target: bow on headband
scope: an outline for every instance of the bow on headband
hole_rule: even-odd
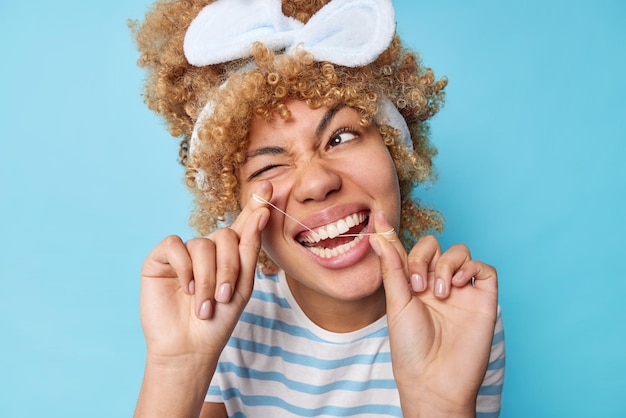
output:
[[[184,53],[189,63],[196,66],[202,66],[225,62],[250,56],[252,44],[257,41],[276,51],[286,49],[286,54],[300,47],[313,55],[316,61],[327,61],[340,65],[354,67],[361,66],[371,63],[389,46],[395,31],[394,11],[390,0],[332,0],[311,17],[305,25],[296,19],[283,15],[280,0],[219,0],[204,7],[188,28],[184,41]]]
[[[306,24],[282,14],[281,0],[219,0],[204,7],[191,23],[184,37],[184,53],[189,63],[195,66],[205,66],[245,58],[251,56],[253,42],[260,42],[275,51],[285,50],[286,55],[299,48],[312,54],[316,61],[327,61],[335,64],[352,67],[364,66],[372,62],[389,46],[395,31],[394,11],[390,0],[332,0],[311,17]],[[387,97],[380,97],[378,119],[401,131],[400,140],[412,150],[412,142],[406,122],[392,102]],[[192,155],[200,143],[198,133],[200,126],[213,113],[214,103],[208,102],[200,113],[193,130],[189,150]],[[239,71],[244,72],[254,68],[253,64],[249,64]]]

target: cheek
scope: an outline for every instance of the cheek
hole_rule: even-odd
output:
[[[381,208],[387,215],[389,221],[399,227],[399,223],[401,207],[401,200],[399,182],[394,163],[389,155],[386,159],[382,159],[377,163],[373,163],[363,164],[359,171],[358,177],[363,188],[379,202]]]
[[[364,159],[365,163],[358,165],[358,169],[353,172],[355,176],[363,186],[375,193],[383,193],[387,194],[392,193],[399,195],[399,183],[394,163],[389,155],[385,159],[381,158],[376,160],[371,159]]]
[[[283,228],[284,230],[285,216],[280,211],[270,206],[270,217],[266,226],[262,232],[262,244],[264,249],[268,255],[276,250],[283,240],[284,235]],[[274,192],[271,200],[273,205],[275,205],[283,210],[284,204],[280,198],[280,188],[278,191],[274,187]]]
[[[279,226],[271,222],[271,216],[270,221],[266,227],[261,234],[262,244],[262,248],[269,257],[271,259],[278,264],[281,264],[280,259],[280,254],[285,253],[280,247],[279,237],[282,236],[277,228]]]

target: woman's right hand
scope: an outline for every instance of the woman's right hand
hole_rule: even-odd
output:
[[[249,199],[247,204],[230,227],[216,230],[206,238],[195,238],[185,243],[177,236],[168,237],[158,244],[145,260],[141,273],[140,315],[147,346],[148,362],[153,361],[173,367],[179,364],[189,364],[189,360],[204,362],[216,362],[252,292],[256,265],[261,245],[261,232],[266,225],[270,215],[268,208],[254,199]],[[255,193],[269,201],[272,192],[270,183],[263,183]]]

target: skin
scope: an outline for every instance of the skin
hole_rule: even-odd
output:
[[[387,314],[393,368],[404,416],[466,417],[475,416],[475,399],[487,366],[497,311],[497,276],[494,267],[471,259],[468,248],[460,244],[443,252],[434,236],[423,237],[407,254],[396,235],[372,234],[341,256],[321,260],[300,244],[305,228],[251,197],[254,192],[314,229],[356,211],[368,214],[365,232],[386,232],[399,226],[399,194],[394,166],[375,126],[359,127],[357,113],[348,107],[311,109],[301,101],[287,103],[293,116],[289,119],[252,120],[247,160],[238,173],[241,189],[241,212],[231,227],[217,230],[208,237],[184,242],[174,235],[161,242],[146,259],[142,270],[141,317],[147,344],[147,363],[135,417],[227,416],[223,404],[202,403],[217,360],[251,294],[260,245],[284,269],[290,289],[306,314],[320,326],[335,332],[353,331]],[[467,285],[473,276],[477,287]]]
[[[356,213],[366,213],[372,220],[371,214],[382,211],[394,227],[398,229],[400,214],[400,198],[398,182],[393,162],[376,126],[359,127],[359,114],[351,108],[339,105],[329,108],[310,109],[304,102],[292,101],[289,105],[292,117],[287,120],[279,118],[267,123],[259,117],[252,121],[249,137],[249,158],[239,171],[242,201],[245,206],[253,188],[268,180],[272,186],[271,202],[309,227],[315,229]],[[318,257],[298,242],[306,231],[304,227],[274,210],[263,233],[263,247],[267,253],[285,272],[291,291],[305,313],[322,328],[337,332],[347,332],[361,328],[384,315],[385,310],[381,276],[371,272],[380,270],[379,257],[372,251],[367,239],[350,239],[360,242],[343,254],[329,259]],[[373,232],[373,221],[362,225],[366,232]]]

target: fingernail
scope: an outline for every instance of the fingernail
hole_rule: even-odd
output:
[[[264,204],[266,203],[265,199],[261,198],[260,196],[255,193],[252,194],[252,199],[259,203]]]
[[[206,299],[202,304],[200,308],[199,315],[198,315],[200,319],[209,319],[212,313],[212,306],[210,301]]]
[[[193,280],[189,283],[188,287],[188,291],[190,295],[196,294],[195,293],[195,281]]]
[[[411,275],[411,280],[412,290],[415,292],[421,292],[423,291],[425,287],[423,278],[418,274],[415,274]]]
[[[221,285],[218,291],[217,298],[216,296],[216,301],[220,302],[221,303],[228,303],[230,300],[232,296],[232,287],[230,283],[226,283],[222,285]]]
[[[463,272],[460,270],[456,272],[452,279],[453,282],[458,283],[460,282],[463,275]]]
[[[443,297],[445,293],[445,283],[443,279],[437,279],[435,285],[435,296],[439,297]]]
[[[378,241],[376,237],[374,236],[370,236],[369,242],[375,253],[380,257],[382,254],[382,250]]]

